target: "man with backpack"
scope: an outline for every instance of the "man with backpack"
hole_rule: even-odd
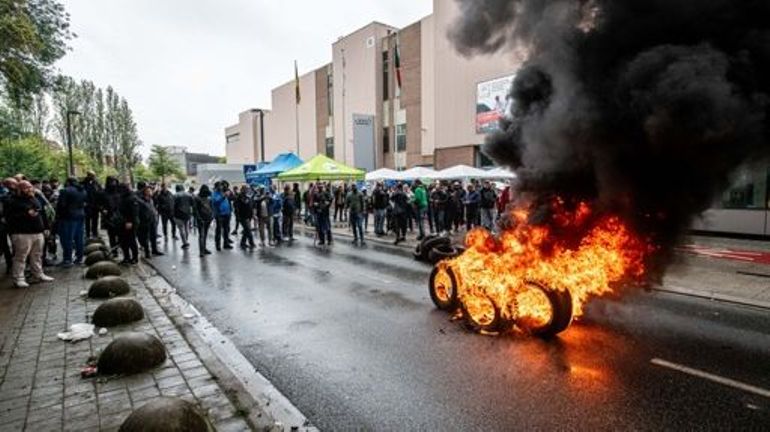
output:
[[[174,212],[174,196],[168,188],[166,184],[162,182],[160,189],[156,194],[154,199],[158,213],[161,219],[162,229],[165,242],[168,240],[168,226],[170,222],[173,239],[177,240]],[[176,191],[178,192],[181,185],[177,185]],[[188,242],[183,238],[184,243]]]

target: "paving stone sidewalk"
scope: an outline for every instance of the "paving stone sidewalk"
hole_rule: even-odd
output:
[[[0,318],[0,366],[0,431],[67,431],[116,430],[130,413],[152,399],[162,396],[177,396],[196,404],[206,413],[219,431],[252,430],[244,415],[228,397],[228,393],[204,364],[147,289],[133,269],[123,273],[132,288],[131,294],[144,307],[146,318],[134,324],[112,328],[103,336],[95,335],[91,339],[72,344],[58,339],[57,333],[67,330],[71,324],[89,322],[93,312],[101,302],[84,298],[80,295],[91,283],[83,278],[84,268],[52,269],[49,273],[57,279],[53,284],[34,285],[21,293],[4,278],[0,283],[0,303],[5,305],[6,316]],[[98,355],[116,335],[130,331],[143,331],[158,336],[167,348],[168,358],[162,366],[149,372],[121,378],[81,378],[80,372],[90,355]]]

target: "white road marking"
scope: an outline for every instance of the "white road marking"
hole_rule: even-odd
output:
[[[657,358],[654,358],[649,361],[658,366],[664,367],[684,373],[693,376],[708,380],[716,383],[734,388],[768,398],[770,398],[770,390],[747,384],[717,375],[706,372]]]

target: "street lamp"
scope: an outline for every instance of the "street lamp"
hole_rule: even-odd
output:
[[[71,126],[71,116],[80,115],[81,113],[75,110],[68,110],[66,113],[66,122],[67,142],[69,162],[69,176],[72,177],[75,175],[73,156],[73,152]]]

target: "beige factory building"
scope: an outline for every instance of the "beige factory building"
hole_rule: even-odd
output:
[[[272,90],[271,109],[250,110],[240,114],[238,123],[225,129],[228,162],[248,164],[271,159],[282,152],[293,151],[303,159],[322,153],[347,164],[366,170],[381,168],[407,169],[416,166],[432,166],[439,169],[461,163],[481,167],[490,163],[479,152],[486,131],[494,126],[505,105],[505,94],[520,61],[513,55],[499,55],[466,59],[456,52],[446,37],[450,24],[458,12],[455,1],[433,0],[434,13],[401,29],[374,22],[338,39],[331,47],[332,62],[300,76],[301,102],[295,104],[295,81],[289,76],[286,83]],[[396,81],[396,57],[398,51],[401,68],[401,87]],[[259,128],[264,123],[264,135]]]

